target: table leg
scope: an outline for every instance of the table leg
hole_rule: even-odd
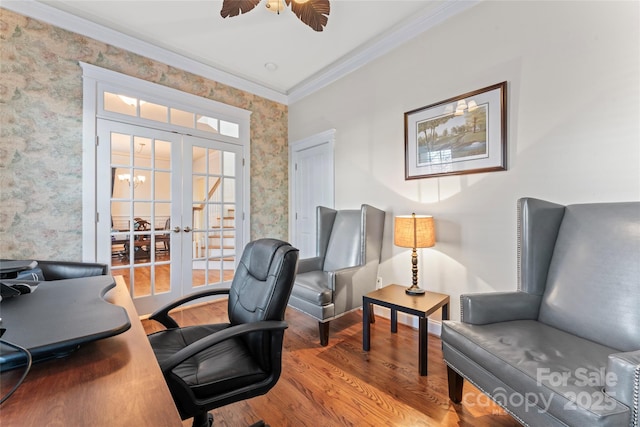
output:
[[[393,309],[391,309],[391,332],[393,333],[397,333],[397,310]]]
[[[449,306],[448,304],[444,304],[442,308],[442,320],[449,320]]]
[[[363,351],[370,351],[370,311],[373,305],[363,300]]]
[[[428,329],[427,324],[428,320],[427,317],[419,317],[419,371],[421,376],[427,376],[428,351]]]

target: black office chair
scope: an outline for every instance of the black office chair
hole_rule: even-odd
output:
[[[36,268],[5,276],[0,274],[1,278],[18,278],[22,280],[53,281],[67,279],[79,278],[103,275],[107,275],[109,271],[107,264],[69,261],[45,260],[35,260],[37,263]]]
[[[287,327],[284,316],[296,273],[298,257],[298,250],[287,243],[276,239],[261,239],[249,243],[245,248],[234,276],[230,289],[216,289],[199,292],[178,300],[155,312],[150,318],[161,323],[168,329],[148,335],[150,342],[182,419],[193,417],[193,427],[212,426],[213,418],[207,411],[238,401],[264,394],[275,385],[280,375],[284,331]],[[228,309],[229,323],[202,325],[181,328],[169,315],[169,311],[189,301],[199,298],[218,294],[229,294]]]

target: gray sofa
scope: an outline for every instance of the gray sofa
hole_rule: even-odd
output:
[[[450,399],[456,403],[471,405],[482,403],[462,392],[463,378],[471,382],[524,425],[539,426],[639,426],[640,358],[640,202],[580,204],[564,206],[531,198],[518,200],[518,291],[461,295],[461,321],[444,321],[442,331],[443,356],[448,368]]]

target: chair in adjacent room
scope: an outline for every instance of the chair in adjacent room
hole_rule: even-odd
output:
[[[362,296],[376,289],[377,276],[381,253],[385,216],[385,212],[364,203],[360,209],[346,210],[336,210],[320,206],[316,209],[317,225],[316,257],[301,259],[289,305],[305,313],[318,320],[320,340],[322,346],[328,345],[330,321],[346,313],[362,306]]]
[[[147,233],[136,233],[133,242],[133,247],[130,246],[130,243],[127,238],[124,244],[124,251],[123,255],[124,259],[129,260],[149,259],[151,256],[151,223],[143,218],[136,217],[134,218],[133,229],[134,232],[149,232]]]
[[[171,224],[171,219],[167,218],[164,225],[164,230],[168,230],[164,233],[155,235],[156,243],[156,251],[169,252],[170,250],[171,234],[170,236]],[[162,246],[158,247],[159,244],[162,244]]]
[[[276,239],[259,239],[248,244],[244,250],[234,276],[230,289],[212,289],[189,295],[170,304],[152,314],[150,318],[163,324],[167,329],[149,335],[150,342],[182,419],[193,417],[193,427],[212,426],[213,418],[207,411],[235,402],[264,394],[275,385],[280,376],[284,331],[287,327],[284,316],[294,279],[298,260],[298,250],[287,243]],[[228,323],[201,325],[181,328],[169,314],[170,310],[198,298],[228,293]]]

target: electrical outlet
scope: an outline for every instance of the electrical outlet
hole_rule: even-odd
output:
[[[376,284],[376,288],[378,289],[382,288],[382,279],[381,277],[377,277]]]

